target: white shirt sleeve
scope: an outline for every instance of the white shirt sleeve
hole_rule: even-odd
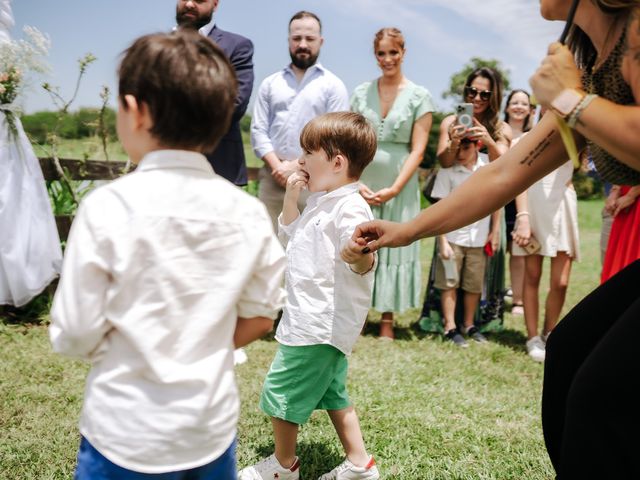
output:
[[[79,208],[71,229],[65,251],[63,266],[59,284],[53,301],[49,331],[50,338],[54,351],[67,355],[90,360],[95,358],[104,339],[111,327],[105,316],[105,298],[110,282],[110,276],[108,266],[108,242],[101,238],[96,228],[91,225],[90,219],[100,215],[100,212],[91,212],[89,197]]]
[[[261,218],[256,219],[256,231],[265,232],[261,250],[252,275],[239,299],[237,306],[238,316],[243,318],[264,317],[275,319],[284,305],[285,297],[285,291],[283,287],[283,276],[286,263],[283,250],[272,230],[271,220],[265,210]]]
[[[440,199],[444,198],[449,195],[451,191],[450,178],[450,168],[441,168],[438,172],[435,180],[434,185],[431,196],[434,198]]]
[[[269,136],[270,118],[270,111],[269,96],[270,84],[266,79],[260,86],[254,107],[253,115],[251,121],[251,142],[255,155],[261,159],[268,153],[275,151],[273,144]]]
[[[282,214],[281,212],[277,219],[278,223],[278,238],[283,247],[287,246],[288,242],[297,228],[302,214],[298,215],[298,216],[294,221],[287,225],[282,224]]]
[[[369,207],[368,206],[357,204],[354,202],[343,205],[338,214],[336,220],[336,228],[339,233],[339,243],[338,247],[340,252],[350,239],[357,226],[363,223],[373,220],[374,218]],[[377,260],[377,253],[374,253],[374,265]],[[375,269],[372,268],[369,273],[375,273]]]

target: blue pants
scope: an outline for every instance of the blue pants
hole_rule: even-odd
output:
[[[187,470],[155,474],[149,474],[136,472],[126,469],[115,464],[106,458],[91,445],[86,439],[82,436],[78,457],[78,463],[75,474],[74,480],[233,480],[237,479],[236,464],[236,439],[231,445],[221,456],[212,462],[202,466]]]

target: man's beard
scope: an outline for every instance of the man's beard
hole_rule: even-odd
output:
[[[209,15],[205,14],[199,17],[193,18],[186,17],[185,15],[187,12],[197,14],[197,12],[193,12],[189,10],[184,9],[183,11],[178,11],[176,8],[176,22],[179,27],[197,30],[211,22],[213,13],[213,11],[208,14]]]
[[[294,66],[302,70],[306,70],[311,66],[315,64],[318,58],[319,54],[314,55],[310,54],[312,53],[308,50],[297,49],[295,53],[290,51],[291,60]],[[306,53],[309,55],[305,58],[303,58],[296,56],[300,53]]]

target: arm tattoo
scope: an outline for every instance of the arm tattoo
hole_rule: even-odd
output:
[[[524,159],[520,161],[520,164],[530,166],[533,164],[534,160],[538,158],[551,144],[551,140],[555,132],[554,130],[551,130],[543,140],[531,150]]]

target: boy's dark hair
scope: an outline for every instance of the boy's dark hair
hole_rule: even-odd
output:
[[[322,32],[322,25],[321,21],[317,15],[311,12],[302,10],[296,13],[292,16],[289,22],[289,29],[293,21],[305,18],[310,18],[314,19],[318,22],[319,26],[319,31]]]
[[[212,151],[229,127],[236,97],[237,81],[232,67],[223,52],[207,38],[194,31],[181,30],[170,34],[160,33],[139,37],[126,51],[118,69],[119,81],[119,96],[122,107],[127,108],[123,100],[125,95],[133,95],[139,103],[145,102],[154,123],[149,132],[166,147],[204,151]]]
[[[301,147],[306,151],[324,151],[330,160],[340,153],[348,159],[348,177],[354,179],[359,179],[364,169],[372,160],[376,152],[377,147],[376,132],[369,122],[361,114],[350,112],[333,112],[318,116],[306,124],[301,133],[300,139]]]

